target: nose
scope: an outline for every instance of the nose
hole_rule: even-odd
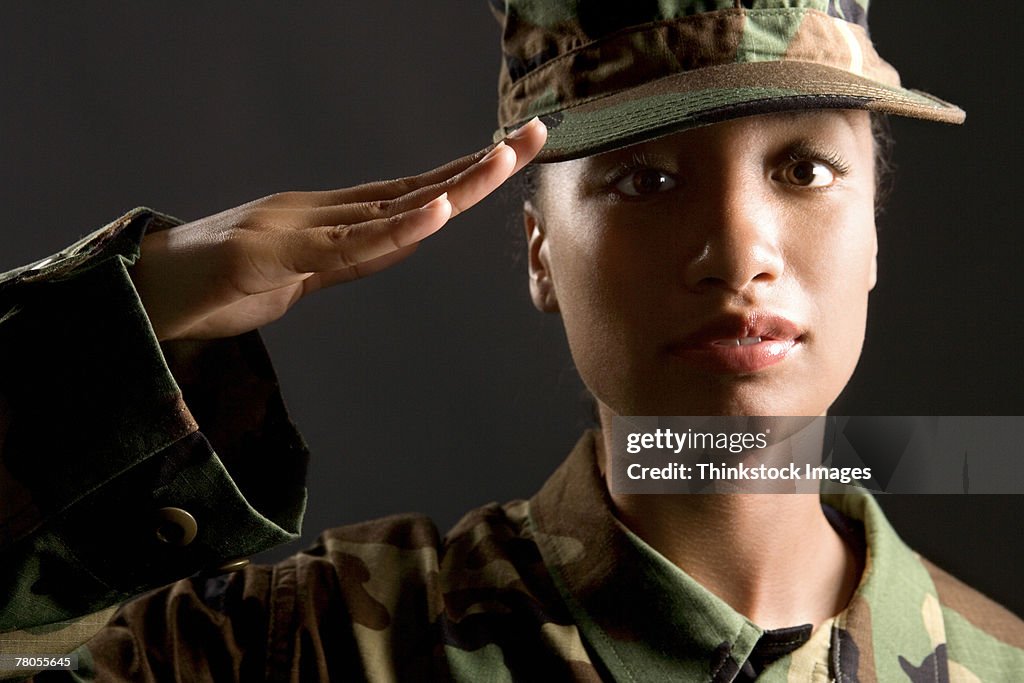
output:
[[[699,293],[713,289],[724,290],[731,293],[741,293],[756,285],[774,282],[782,275],[785,265],[780,242],[781,217],[772,205],[772,200],[738,184],[731,187],[720,187],[702,202],[699,219],[689,226],[694,229],[684,270],[684,283],[689,290]]]

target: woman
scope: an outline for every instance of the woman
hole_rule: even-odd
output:
[[[597,400],[605,428],[616,414],[823,414],[845,384],[860,352],[867,293],[875,282],[874,149],[868,108],[955,121],[958,109],[892,87],[868,86],[848,65],[891,79],[870,51],[851,8],[683,10],[684,17],[589,15],[552,4],[560,20],[510,2],[504,103],[510,137],[493,149],[419,177],[334,192],[281,194],[182,227],[140,211],[81,250],[20,279],[52,281],[149,230],[131,275],[157,339],[228,338],[271,321],[304,293],[390,267],[456,213],[474,204],[541,149],[544,128],[526,120],[532,107],[549,116],[550,134],[525,212],[534,304],[561,312],[577,366]],[[135,602],[88,648],[98,667],[125,667],[160,676],[166,646],[183,645],[175,665],[216,679],[274,672],[305,676],[456,677],[466,679],[621,676],[645,679],[739,680],[821,676],[850,680],[983,675],[1005,680],[1020,663],[1019,622],[905,551],[868,501],[834,502],[824,513],[816,497],[616,497],[606,500],[598,469],[603,442],[588,436],[533,501],[472,512],[442,545],[427,520],[406,518],[335,530],[315,552],[271,569],[249,569],[231,579],[193,580]],[[143,557],[172,578],[286,535],[298,513],[301,481],[273,458],[298,449],[250,336],[215,347],[168,346],[165,350],[189,410],[163,377],[148,391],[167,403],[156,472],[139,465],[126,475],[161,501],[158,546]],[[262,516],[235,543],[223,544],[230,525],[253,513],[216,519],[233,481]],[[621,35],[651,37],[642,50],[629,40],[597,61],[623,69],[580,70],[588,48],[572,42],[580,33],[606,45]],[[216,415],[224,378],[250,377],[242,419]],[[60,589],[43,571],[25,587],[56,612],[81,594]],[[671,71],[651,56],[693,63],[669,88],[650,77]],[[827,63],[811,68],[788,51],[802,45]],[[116,262],[84,272],[113,282],[124,267]],[[282,475],[272,484],[254,471],[264,456]],[[230,480],[195,429],[193,415],[229,470]],[[763,67],[735,57],[765,54],[788,38]],[[549,62],[527,59],[538,44],[550,46]],[[586,99],[610,81],[614,92],[602,101]],[[24,437],[12,427],[6,443],[13,452]],[[112,428],[81,419],[87,435]],[[166,625],[140,615],[175,615]],[[24,462],[14,478],[33,481]]]

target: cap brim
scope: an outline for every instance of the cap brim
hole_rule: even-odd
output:
[[[693,128],[749,115],[808,109],[861,109],[954,124],[962,123],[966,115],[961,108],[923,92],[885,85],[840,69],[807,62],[775,61],[728,64],[675,74],[626,90],[593,99],[541,117],[548,127],[547,142],[534,161],[542,163],[567,160],[604,152]]]

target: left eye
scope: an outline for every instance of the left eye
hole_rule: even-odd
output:
[[[829,165],[820,161],[810,160],[800,160],[789,163],[776,174],[775,178],[784,182],[801,187],[818,188],[831,186],[836,180],[836,174]]]
[[[650,168],[632,170],[615,183],[616,190],[625,195],[635,197],[669,191],[676,187],[676,181],[673,177],[662,171]]]

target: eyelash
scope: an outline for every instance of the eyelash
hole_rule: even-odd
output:
[[[658,169],[657,164],[646,154],[642,152],[634,152],[629,160],[617,164],[607,176],[605,180],[606,184],[612,187],[617,183],[630,174],[641,170],[650,169]]]
[[[804,161],[815,161],[827,163],[839,176],[846,176],[850,171],[850,167],[840,155],[839,153],[833,150],[827,150],[804,147],[798,147],[790,150],[787,156],[788,160],[793,163]]]

